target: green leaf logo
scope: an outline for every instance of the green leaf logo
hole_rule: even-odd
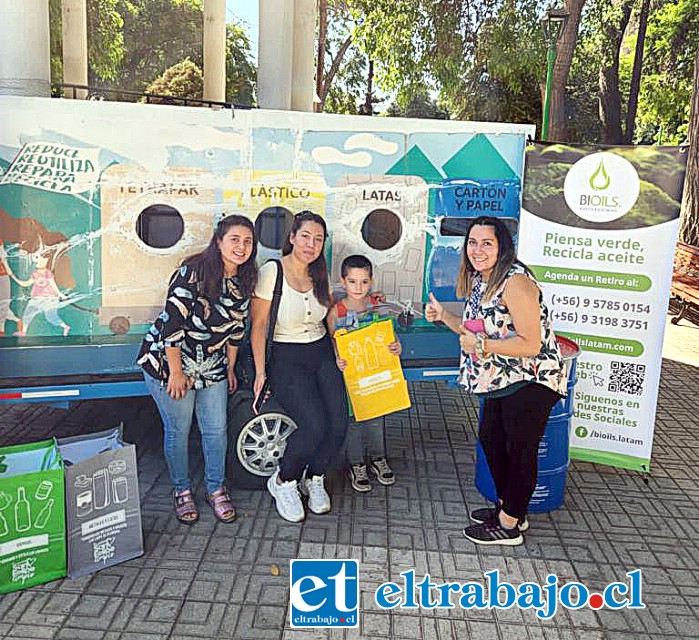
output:
[[[601,191],[605,190],[610,186],[611,180],[605,169],[603,161],[600,160],[599,166],[590,178],[589,183],[591,188],[596,191]]]
[[[6,456],[2,455],[4,456],[0,456],[0,474],[2,474],[6,472],[8,468],[6,464],[4,464],[4,459],[5,461]]]

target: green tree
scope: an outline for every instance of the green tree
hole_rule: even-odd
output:
[[[203,0],[87,0],[88,16],[88,56],[90,84],[109,84],[109,88],[140,92],[171,67],[187,59],[201,69],[203,62]],[[249,39],[240,25],[234,22],[227,25],[227,56],[226,60],[227,100],[240,105],[252,105],[254,98],[255,72]],[[52,83],[62,83],[62,45],[61,0],[50,0],[50,16]]]
[[[183,98],[201,99],[203,92],[203,75],[201,69],[193,62],[188,58],[168,68],[165,72],[146,87],[146,93]]]
[[[137,91],[143,91],[148,84],[170,67],[188,58],[201,68],[203,63],[203,7],[202,0],[120,0],[123,4],[125,58],[119,76],[114,83],[114,87]]]
[[[690,119],[688,129],[688,139],[689,143],[687,165],[682,204],[679,235],[680,240],[695,247],[699,247],[699,53],[696,53],[694,63],[693,86],[690,109]]]
[[[671,144],[681,142],[687,138],[694,60],[699,47],[699,3],[694,0],[660,0],[660,4],[649,18],[646,39],[646,63],[641,83],[637,118],[638,136],[650,141],[660,141]]]
[[[244,29],[237,22],[227,23],[226,30],[227,41],[226,48],[226,100],[234,104],[244,106],[252,106],[254,102],[254,97],[256,77],[256,69],[252,59],[251,43]]]
[[[123,0],[88,0],[87,13],[89,77],[96,79],[112,81],[117,78],[125,56],[124,43],[124,19],[118,10]]]
[[[62,23],[61,0],[49,0],[50,45],[50,55],[51,81],[52,85],[57,85],[63,82],[62,42]]]
[[[347,3],[355,25],[353,37],[359,49],[374,61],[374,79],[381,90],[395,95],[398,107],[405,108],[415,95],[439,89],[442,101],[456,118],[497,119],[536,121],[540,114],[540,99],[537,95],[544,57],[543,40],[537,20],[546,0],[446,0],[436,3],[429,0],[376,0],[361,2],[356,0]]]
[[[404,107],[395,102],[390,105],[386,112],[386,116],[397,117],[440,119],[444,120],[449,119],[449,112],[437,103],[427,92],[422,92],[414,95],[408,104]]]
[[[87,0],[88,58],[88,76],[89,82],[96,80],[113,80],[117,77],[125,56],[123,28],[124,22],[122,12],[129,10],[129,5],[121,0]],[[60,84],[63,80],[62,47],[62,0],[49,0],[50,31],[51,83]]]
[[[319,19],[316,73],[316,93],[319,99],[318,110],[327,112],[357,114],[361,92],[365,82],[366,58],[356,41],[356,14],[353,9],[357,0],[319,0],[318,9]]]
[[[464,57],[458,70],[445,67],[443,71],[435,67],[435,72],[441,85],[441,95],[450,111],[459,119],[519,122],[539,122],[541,115],[541,99],[539,89],[545,56],[545,50],[542,32],[538,23],[538,15],[541,3],[537,0],[505,0],[499,8],[490,14],[484,14],[479,29],[470,36],[469,57]]]

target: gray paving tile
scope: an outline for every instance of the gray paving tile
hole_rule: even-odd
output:
[[[12,627],[5,637],[9,640],[41,640],[50,639],[56,637],[58,630],[56,627],[45,626],[30,624],[19,624]]]
[[[414,408],[386,419],[389,456],[398,478],[396,485],[363,495],[353,492],[342,469],[329,474],[334,512],[294,525],[280,520],[267,493],[232,489],[239,519],[229,526],[220,525],[202,503],[202,519],[192,528],[183,527],[174,520],[158,429],[152,429],[153,409],[149,400],[83,402],[66,411],[38,405],[16,405],[0,414],[0,444],[89,431],[107,415],[119,415],[127,423],[127,438],[137,443],[146,550],[145,556],[76,581],[62,580],[0,597],[0,638],[64,638],[93,640],[247,638],[266,640],[384,638],[538,638],[564,640],[651,640],[696,637],[699,606],[699,544],[694,535],[699,526],[699,471],[694,463],[699,453],[695,390],[699,381],[699,367],[666,360],[663,366],[651,476],[580,462],[571,464],[565,507],[550,514],[531,514],[532,528],[523,547],[508,549],[476,548],[461,535],[470,510],[484,504],[473,484],[476,415],[471,400],[459,391],[432,383],[411,386]],[[483,572],[498,568],[502,580],[543,582],[549,573],[599,589],[636,567],[643,569],[643,596],[648,608],[642,611],[559,610],[554,620],[540,621],[533,611],[461,609],[379,610],[373,592],[384,580],[400,581],[400,573],[413,568],[420,579],[427,572],[435,583],[483,581]],[[289,559],[355,557],[361,561],[361,630],[293,630],[287,623]],[[203,499],[200,457],[195,478],[198,500]]]

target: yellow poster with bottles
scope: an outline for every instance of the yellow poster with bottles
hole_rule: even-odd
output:
[[[396,340],[392,320],[388,318],[353,330],[339,329],[334,335],[339,357],[347,361],[347,366],[343,374],[354,417],[358,422],[379,417],[411,407],[407,386],[400,363],[400,357],[389,352],[388,345]]]

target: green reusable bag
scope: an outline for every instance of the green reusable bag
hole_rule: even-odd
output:
[[[54,439],[38,442],[0,448],[0,594],[26,588],[66,576],[65,508],[64,499],[64,465]]]

